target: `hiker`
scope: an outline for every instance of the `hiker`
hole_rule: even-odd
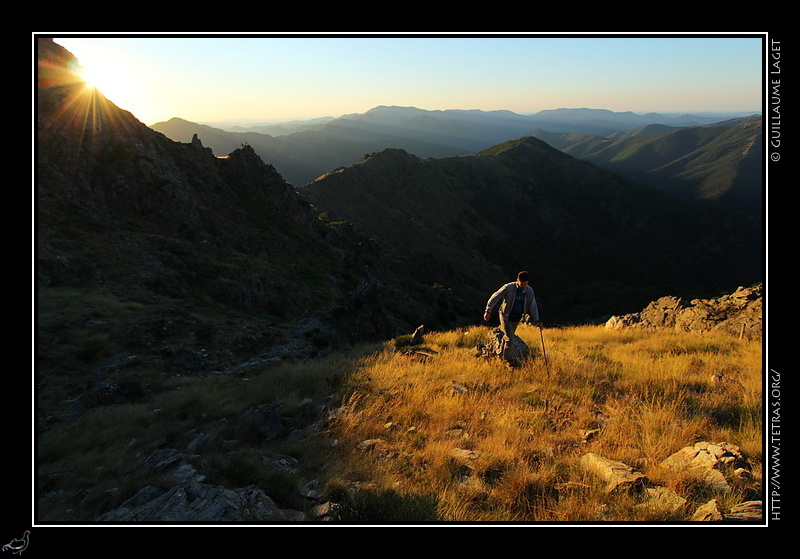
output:
[[[519,324],[527,315],[527,321],[541,327],[537,303],[533,289],[529,284],[529,274],[526,270],[518,273],[516,281],[506,284],[499,289],[489,298],[484,315],[484,321],[490,321],[492,311],[499,302],[500,304],[499,314],[500,322],[500,327],[504,335],[503,344],[503,356],[507,361],[511,361],[515,333]]]

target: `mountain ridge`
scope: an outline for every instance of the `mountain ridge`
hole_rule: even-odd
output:
[[[436,160],[421,158],[396,149],[376,153],[357,164],[330,173],[299,189],[319,210],[349,221],[376,237],[386,250],[400,255],[421,282],[438,282],[461,292],[471,305],[482,305],[485,287],[530,267],[552,320],[578,320],[599,316],[634,299],[643,305],[660,291],[701,289],[700,283],[711,289],[737,288],[732,284],[758,281],[760,256],[760,222],[737,211],[682,201],[567,155],[533,137],[509,141],[477,154]],[[428,275],[427,262],[449,262],[448,275]],[[723,255],[739,253],[740,261]]]
[[[631,130],[623,135],[613,138],[574,134],[558,134],[537,130],[533,135],[550,143],[570,155],[623,175],[634,181],[684,199],[703,200],[742,208],[756,215],[760,215],[763,207],[763,176],[762,171],[763,121],[759,115],[697,127],[663,128],[657,124]]]
[[[431,111],[410,107],[378,106],[364,113],[348,115],[286,135],[272,136],[251,132],[230,132],[177,119],[153,125],[154,129],[177,141],[187,141],[196,133],[217,153],[225,153],[247,142],[265,159],[271,161],[290,183],[301,186],[336,168],[358,162],[363,155],[389,148],[399,148],[422,157],[438,158],[473,154],[508,140],[530,136],[544,138],[556,147],[644,183],[685,198],[696,198],[748,207],[754,213],[760,213],[762,190],[758,161],[750,161],[740,172],[735,162],[705,163],[703,168],[685,171],[662,157],[657,168],[639,170],[610,159],[621,157],[617,152],[648,135],[654,145],[670,142],[670,136],[690,130],[697,134],[716,129],[720,135],[724,130],[760,117],[726,119],[703,117],[667,117],[653,113],[641,116],[630,113],[616,113],[601,109],[561,109],[549,111],[547,118],[521,115],[509,111],[451,110]],[[676,153],[675,158],[685,157],[687,153]],[[704,155],[699,152],[693,156],[698,160]],[[601,146],[607,148],[603,154],[598,151]],[[672,181],[680,186],[670,188]]]

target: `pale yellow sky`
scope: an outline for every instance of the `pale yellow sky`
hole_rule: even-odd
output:
[[[505,109],[524,114],[561,107],[584,107],[637,112],[759,112],[762,107],[762,37],[554,37],[356,37],[167,37],[139,36],[122,38],[94,36],[79,38],[55,37],[55,41],[71,51],[96,80],[101,91],[113,102],[147,124],[178,117],[197,122],[211,122],[232,119],[272,119],[311,118],[364,112],[378,105],[415,106],[424,109]]]

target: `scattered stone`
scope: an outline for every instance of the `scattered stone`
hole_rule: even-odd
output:
[[[194,453],[203,447],[209,445],[217,436],[213,434],[207,434],[199,433],[188,443],[186,451],[190,453]]]
[[[130,479],[140,478],[144,479],[155,476],[160,476],[169,478],[176,483],[203,482],[206,476],[200,473],[208,467],[199,455],[183,453],[175,449],[159,449],[152,452],[130,470],[125,476]]]
[[[621,491],[637,491],[641,489],[646,485],[650,485],[649,481],[643,473],[636,471],[631,467],[624,463],[612,460],[591,452],[583,455],[581,459],[581,465],[587,471],[594,474],[606,483],[605,492],[610,493]]]
[[[452,395],[460,394],[468,392],[468,388],[461,384],[455,382],[457,381],[451,381],[450,389]]]
[[[596,435],[600,432],[600,429],[582,429],[578,431],[582,443],[587,443],[594,439]]]
[[[458,448],[451,449],[450,456],[461,462],[469,467],[473,467],[473,464],[475,460],[479,459],[482,454],[480,451],[471,450]]]
[[[674,513],[680,511],[686,504],[687,500],[679,495],[669,488],[660,486],[653,487],[645,487],[642,496],[642,502],[636,505],[637,508],[646,508],[654,512],[667,513]]]
[[[311,510],[309,514],[310,517],[317,520],[332,520],[340,507],[339,504],[331,502],[326,502],[315,506]]]
[[[732,507],[729,513],[725,514],[721,513],[717,505],[716,499],[713,499],[708,502],[697,509],[697,510],[691,518],[692,521],[709,521],[713,522],[724,521],[761,521],[763,518],[763,505],[762,501],[749,501],[743,502]]]
[[[760,501],[747,501],[734,506],[729,513],[724,515],[724,520],[743,521],[761,521],[763,518],[763,503]]]
[[[692,516],[690,520],[693,521],[721,521],[723,517],[718,508],[716,499],[712,499],[705,504],[699,507]]]
[[[361,442],[356,445],[357,450],[366,451],[375,449],[379,444],[383,442],[379,437],[375,439],[368,439]]]
[[[148,502],[165,493],[167,491],[151,486],[145,486],[137,492],[125,502],[125,505],[129,507],[138,507]]]
[[[640,509],[648,509],[660,514],[681,514],[689,501],[670,488],[657,485],[647,478],[644,474],[621,462],[612,460],[593,453],[586,453],[581,458],[581,466],[604,482],[606,494],[611,495],[621,491],[636,496],[640,502],[635,506]],[[727,443],[700,442],[692,446],[683,448],[660,463],[662,467],[683,474],[693,475],[710,485],[712,489],[720,493],[730,493],[730,488],[722,471],[730,472],[739,477],[751,472],[745,455],[737,446]],[[763,519],[762,501],[746,501],[735,506],[726,514],[721,513],[716,498],[697,508],[688,519],[692,521],[708,522],[727,521],[759,521]],[[560,484],[556,489],[561,492],[573,490],[581,486],[577,484]]]

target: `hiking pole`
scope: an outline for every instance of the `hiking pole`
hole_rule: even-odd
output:
[[[540,335],[543,355],[547,371],[548,376],[549,378],[550,372],[549,365],[545,348],[545,345],[543,335],[543,330],[541,325],[539,325]]]

